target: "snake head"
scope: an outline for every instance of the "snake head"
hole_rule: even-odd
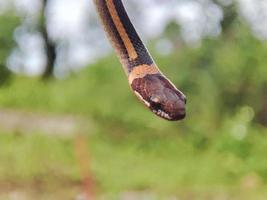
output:
[[[160,74],[148,74],[142,78],[138,78],[132,81],[131,86],[135,93],[145,104],[150,110],[158,116],[165,119],[172,121],[180,120],[184,118],[186,114],[185,109],[186,99],[185,95],[174,86],[170,81]]]

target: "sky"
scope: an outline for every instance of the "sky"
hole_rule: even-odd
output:
[[[57,76],[63,76],[70,70],[75,71],[88,64],[94,62],[100,57],[107,54],[111,51],[111,47],[106,38],[104,32],[98,22],[96,13],[92,0],[54,0],[50,2],[47,13],[49,35],[59,44],[57,49],[59,57],[57,62],[56,73]],[[146,40],[157,37],[161,35],[166,25],[172,20],[176,21],[181,27],[181,32],[182,36],[187,43],[194,46],[200,45],[202,38],[207,36],[216,37],[221,33],[220,23],[223,17],[223,13],[220,7],[208,0],[170,0],[166,1],[162,0],[144,0],[140,1],[130,0],[125,0],[124,2],[131,18],[142,38]],[[35,75],[41,73],[46,62],[44,55],[42,38],[38,32],[30,31],[30,25],[37,22],[35,20],[40,8],[40,0],[0,0],[0,13],[12,6],[15,7],[17,13],[25,19],[22,25],[15,30],[14,37],[19,46],[12,53],[8,60],[8,65],[13,71],[26,73],[30,75]],[[237,0],[240,14],[251,26],[253,31],[258,38],[263,39],[267,39],[267,1],[259,0]],[[164,40],[159,40],[159,46],[167,49],[171,49],[171,45]],[[224,0],[225,3],[231,3],[231,0]]]

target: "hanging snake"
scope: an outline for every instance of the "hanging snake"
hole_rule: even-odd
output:
[[[121,0],[94,0],[99,16],[109,39],[111,42],[128,78],[129,85],[135,94],[144,104],[147,107],[158,116],[167,120],[174,121],[183,119],[185,116],[185,109],[186,99],[185,95],[174,86],[159,70],[139,36],[130,20]]]

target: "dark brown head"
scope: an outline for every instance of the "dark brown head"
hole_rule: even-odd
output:
[[[186,98],[184,94],[177,89],[170,81],[160,74],[149,74],[141,78],[137,78],[133,80],[131,86],[136,95],[143,101],[150,110],[160,117],[171,121],[180,120],[184,118],[186,114],[185,111]]]

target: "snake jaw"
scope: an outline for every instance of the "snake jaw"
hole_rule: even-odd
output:
[[[154,109],[151,105],[151,103],[150,103],[143,98],[137,91],[134,91],[134,92],[139,99],[154,113],[158,116],[165,119],[169,120],[173,120],[172,119],[169,115],[169,114],[166,113],[162,110],[158,109]]]
[[[139,99],[155,114],[160,117],[167,120],[171,121],[175,121],[180,120],[185,118],[185,112],[184,105],[186,102],[185,97],[183,101],[179,102],[179,104],[180,104],[178,109],[175,109],[171,108],[172,112],[168,113],[161,108],[164,108],[164,105],[160,103],[160,99],[158,98],[154,99],[153,97],[149,103],[147,100],[144,99],[144,98],[139,92],[135,91],[134,92]]]
[[[185,111],[184,107],[185,101],[177,100],[175,102],[176,106],[170,105],[167,104],[169,103],[160,103],[160,101],[156,102],[150,103],[150,110],[158,116],[167,120],[172,121],[180,120],[184,118],[185,118]],[[178,103],[178,107],[177,105]]]
[[[131,86],[134,92],[141,101],[154,113],[158,116],[167,120],[172,121],[180,120],[185,118],[185,109],[186,99],[183,93],[176,89],[174,85],[170,81],[160,74],[149,74],[141,78],[137,78],[133,80]]]
[[[140,94],[136,91],[134,91],[134,92],[139,99],[148,107],[152,106],[151,105],[151,104],[142,97],[141,94]]]

